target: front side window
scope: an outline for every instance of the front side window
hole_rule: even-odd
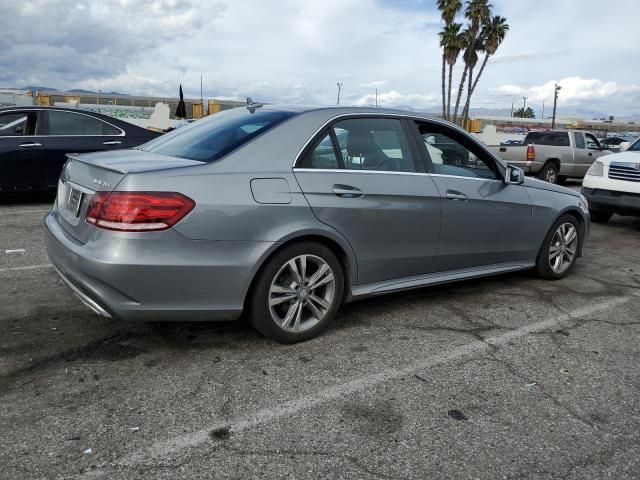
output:
[[[582,132],[574,132],[573,135],[574,135],[575,143],[576,148],[583,149],[585,148],[585,144],[584,137]]]
[[[49,135],[56,136],[90,136],[121,135],[121,130],[105,122],[93,117],[87,115],[64,111],[48,111],[49,125]]]
[[[339,146],[344,168],[354,170],[370,170],[408,172],[416,172],[415,165],[401,121],[396,119],[367,118],[341,120],[332,126]]]
[[[453,130],[445,132],[442,127],[425,123],[418,123],[418,128],[426,149],[434,168],[435,174],[487,179],[501,179],[494,162],[489,158],[467,139]]]
[[[11,112],[11,113],[0,114],[0,136],[22,136],[35,135],[37,115],[35,112]]]
[[[292,112],[271,110],[254,110],[252,114],[247,108],[236,108],[215,114],[161,136],[143,145],[140,149],[146,151],[169,156],[209,162],[219,159],[294,115]]]
[[[586,133],[588,134],[585,134],[586,139],[586,143],[587,149],[592,150],[599,150],[601,149],[599,143],[595,137],[591,134]]]

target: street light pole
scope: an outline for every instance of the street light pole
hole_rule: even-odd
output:
[[[551,125],[552,130],[555,129],[556,110],[558,94],[562,87],[557,84],[555,84],[554,93],[553,113],[552,114],[552,127]]]
[[[527,97],[523,97],[525,96],[521,97],[523,98],[523,113],[526,108],[526,105]]]
[[[341,89],[343,85],[343,83],[339,82],[337,82],[338,91],[337,100],[337,106],[339,106],[340,99],[340,95]]]

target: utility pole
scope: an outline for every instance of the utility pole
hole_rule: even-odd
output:
[[[555,129],[556,110],[558,94],[562,87],[560,86],[556,83],[555,85],[554,92],[553,115],[552,113],[552,124],[551,126],[552,130]]]
[[[378,90],[376,87],[375,94],[375,105],[377,109],[378,106]]]
[[[541,119],[545,120],[544,119],[544,115],[545,103],[543,99],[542,104],[542,114]]]
[[[341,89],[343,85],[343,83],[341,82],[337,82],[338,91],[337,100],[337,106],[339,106],[340,100],[340,95]]]
[[[510,117],[513,117],[514,103],[513,101],[511,105],[511,110]]]
[[[528,97],[524,97],[523,95],[522,99],[523,97],[523,116],[524,114],[524,110],[526,110],[526,102]]]

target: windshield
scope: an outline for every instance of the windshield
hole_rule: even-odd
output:
[[[141,150],[164,155],[208,162],[214,161],[226,155],[266,131],[294,115],[292,112],[263,110],[258,110],[251,113],[247,108],[237,108],[218,113],[155,139],[141,146]]]
[[[630,145],[626,151],[633,151],[640,152],[640,138],[638,138]]]

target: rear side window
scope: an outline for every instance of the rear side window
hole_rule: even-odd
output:
[[[254,110],[253,114],[247,108],[237,108],[219,113],[159,137],[145,144],[141,150],[169,156],[209,162],[217,160],[294,115],[292,112],[268,110]]]
[[[585,143],[583,133],[579,132],[573,132],[575,143],[576,148],[583,149],[585,148]]]
[[[327,134],[317,142],[316,146],[304,157],[300,166],[304,168],[327,169],[339,169],[339,163],[330,135]]]
[[[554,146],[570,146],[568,132],[531,132],[526,136],[524,144],[526,145],[530,144]]]
[[[73,113],[75,112],[57,111],[48,111],[49,127],[49,135],[56,136],[90,136],[121,135],[121,130],[103,121],[88,115]]]
[[[0,115],[0,136],[22,136],[35,135],[36,127],[37,114],[33,112],[12,112]]]

